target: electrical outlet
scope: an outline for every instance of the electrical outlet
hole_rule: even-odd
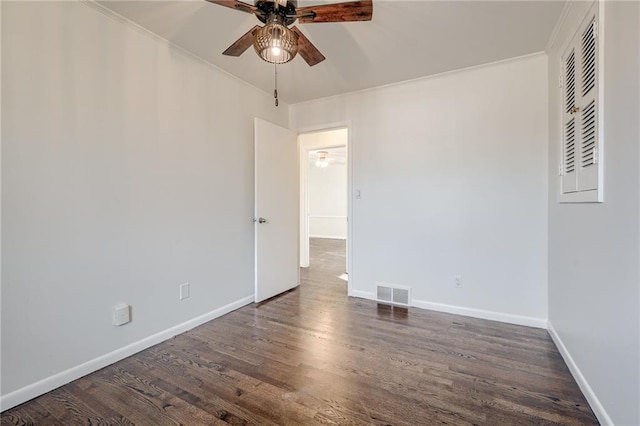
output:
[[[190,297],[190,287],[189,283],[184,283],[180,285],[180,300],[182,300],[186,299]]]
[[[457,276],[454,276],[454,284],[455,288],[463,288],[462,279],[463,278],[459,275],[455,275]]]

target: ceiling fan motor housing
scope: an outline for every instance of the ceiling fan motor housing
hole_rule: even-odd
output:
[[[278,4],[276,8],[276,0],[257,0],[255,5],[261,13],[257,13],[256,16],[261,22],[265,23],[269,22],[271,15],[276,14],[282,17],[283,21],[282,23],[286,26],[293,24],[297,18],[296,16],[297,0],[288,0],[285,7]]]

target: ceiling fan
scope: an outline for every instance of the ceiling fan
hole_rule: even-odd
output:
[[[256,0],[255,5],[248,4],[237,0],[206,0],[212,3],[231,8],[247,13],[253,13],[265,26],[256,25],[225,50],[222,54],[230,56],[239,56],[243,53],[252,45],[259,56],[265,61],[276,64],[288,63],[299,53],[309,66],[313,66],[323,61],[325,57],[305,36],[296,26],[289,28],[297,19],[302,24],[309,23],[332,22],[367,21],[372,19],[372,0],[364,0],[313,6],[297,7],[297,0]]]

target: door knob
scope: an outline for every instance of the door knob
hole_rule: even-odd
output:
[[[258,219],[258,223],[263,224],[261,223],[265,223],[268,221],[265,218],[261,217]]]

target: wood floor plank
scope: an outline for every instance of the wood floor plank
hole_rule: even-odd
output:
[[[53,425],[61,423],[47,410],[35,401],[28,404],[24,404],[17,408],[8,412],[5,412],[0,415],[0,422],[1,426],[31,426],[44,423]]]
[[[339,277],[345,270],[345,244],[341,240],[311,239],[311,267],[301,270],[302,286],[259,304],[251,304],[1,414],[1,425],[198,425],[202,424],[251,425],[471,425],[596,425],[597,421],[546,331],[419,309],[396,309],[365,300],[346,297],[346,283]]]
[[[107,423],[104,418],[95,412],[93,408],[86,405],[76,397],[68,387],[62,387],[44,395],[37,399],[38,404],[50,414],[52,419],[55,419],[52,424],[71,425],[89,424],[94,425],[106,425]],[[35,424],[39,424],[38,420]]]

